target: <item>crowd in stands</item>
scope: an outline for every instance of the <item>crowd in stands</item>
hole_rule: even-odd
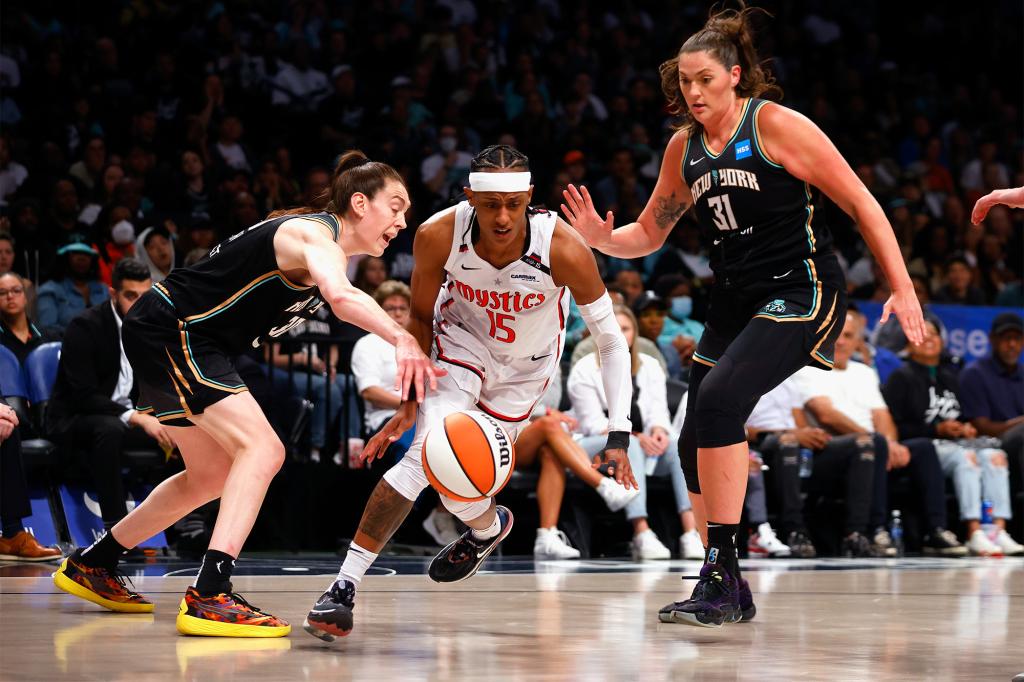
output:
[[[144,284],[203,257],[214,244],[279,208],[308,203],[324,189],[337,154],[357,147],[401,170],[413,200],[409,223],[382,258],[351,259],[349,277],[397,319],[407,315],[413,227],[460,198],[472,155],[487,143],[512,143],[530,156],[535,204],[557,209],[566,183],[587,184],[600,212],[615,211],[617,225],[636,218],[653,188],[671,122],[664,110],[657,68],[706,17],[700,4],[608,1],[490,3],[459,0],[352,2],[101,3],[84,19],[74,5],[13,3],[0,26],[0,341],[21,361],[41,343],[64,339],[65,349],[47,432],[79,452],[94,476],[106,525],[124,515],[116,454],[137,436],[157,447],[165,438],[146,414],[130,415],[132,376],[118,342],[120,316]],[[1024,185],[1019,48],[1014,24],[989,6],[967,16],[946,7],[852,6],[791,0],[765,4],[776,15],[759,27],[758,44],[792,107],[809,116],[828,134],[885,210],[896,232],[922,303],[1024,307],[1024,219],[1020,213],[996,206],[977,229],[968,224],[971,205],[991,189]],[[831,551],[857,556],[892,554],[890,485],[912,489],[926,551],[946,556],[1018,551],[1007,531],[1024,466],[1020,317],[997,317],[988,357],[966,368],[944,348],[943,324],[934,315],[925,346],[910,349],[894,321],[868,338],[855,310],[844,333],[849,365],[830,374],[808,369],[765,398],[747,425],[753,450],[747,511],[754,554],[813,556],[803,497],[844,500],[842,538]],[[646,489],[630,499],[588,470],[585,457],[599,447],[603,400],[585,327],[575,314],[567,330],[566,392],[537,417],[533,466],[540,469],[538,556],[572,556],[569,538],[558,535],[558,511],[567,468],[631,521],[636,558],[695,553],[692,517],[676,453],[678,391],[640,391],[630,452],[634,470],[669,480],[683,537],[658,539],[647,522]],[[598,259],[631,344],[637,386],[684,386],[700,334],[711,271],[692,212],[683,217],[663,249],[641,260]],[[339,355],[359,334],[325,314],[247,363],[245,377],[310,399],[308,458],[344,466],[328,433],[350,407],[340,375],[351,372],[364,406],[343,438],[367,436],[396,405],[379,343],[364,338],[347,359]],[[850,219],[824,197],[816,196],[815,219],[829,223],[854,299],[883,302],[890,291]],[[439,507],[425,525],[438,542],[455,532]],[[875,346],[894,352],[902,366],[877,374]],[[952,481],[960,519],[947,519],[946,478]],[[16,525],[5,503],[0,555]],[[992,526],[982,533],[981,500],[992,502]],[[946,49],[967,35],[986,35],[967,50]],[[1006,65],[1007,78],[992,77],[992,63]]]

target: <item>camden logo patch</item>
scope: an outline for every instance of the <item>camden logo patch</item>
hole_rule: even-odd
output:
[[[745,158],[752,156],[750,139],[739,140],[735,145],[735,155],[736,161]]]
[[[768,313],[782,313],[786,312],[786,305],[784,300],[780,299],[775,299],[763,307],[763,312]]]

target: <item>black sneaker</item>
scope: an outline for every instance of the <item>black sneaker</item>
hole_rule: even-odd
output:
[[[967,548],[958,542],[955,535],[951,531],[938,527],[923,538],[922,545],[922,551],[925,556],[957,557],[967,556],[968,552]]]
[[[339,637],[347,636],[353,630],[353,618],[354,598],[356,589],[354,583],[347,581],[336,581],[317,601],[313,608],[309,612],[303,625],[304,629],[310,634],[329,643]]]
[[[816,549],[808,535],[802,531],[794,531],[789,533],[786,544],[790,547],[792,557],[797,558],[806,558],[808,559],[816,557]]]
[[[843,539],[842,544],[842,556],[849,558],[863,558],[873,556],[871,542],[862,534],[858,532],[852,532]]]
[[[725,623],[735,623],[743,618],[740,601],[740,584],[725,569],[713,564],[705,564],[702,568],[696,585],[689,599],[667,605],[659,611],[659,621],[667,623],[680,623],[703,627],[719,627]],[[751,609],[750,618],[754,616],[752,598],[750,604]]]
[[[496,513],[501,526],[500,532],[493,538],[478,541],[473,535],[472,529],[466,531],[461,537],[444,548],[431,562],[428,569],[428,576],[436,582],[448,583],[462,581],[474,575],[489,555],[508,534],[513,524],[513,516],[510,510],[503,506],[497,504]]]
[[[756,614],[756,607],[753,601],[752,593],[749,587],[749,583],[744,579],[740,577],[739,582],[739,604],[741,615],[740,622],[746,622],[752,620]]]

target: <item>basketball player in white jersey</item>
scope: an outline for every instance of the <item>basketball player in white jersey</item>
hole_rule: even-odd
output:
[[[372,461],[415,422],[417,435],[404,458],[386,473],[372,494],[336,581],[308,613],[304,629],[327,642],[352,631],[355,590],[364,574],[404,519],[427,482],[421,463],[422,444],[428,429],[453,411],[480,410],[501,424],[514,440],[548,385],[562,354],[571,294],[599,348],[605,391],[609,399],[609,428],[607,448],[593,464],[607,463],[617,482],[636,487],[625,451],[630,430],[629,407],[631,402],[630,355],[591,250],[555,213],[529,208],[532,191],[527,157],[509,146],[499,145],[482,150],[472,161],[467,200],[435,215],[416,230],[410,331],[448,372],[418,409],[414,400],[403,403],[393,418],[367,443],[363,456]],[[441,496],[443,504],[471,529],[436,555],[427,572],[437,583],[469,579],[512,528],[512,512],[490,499],[467,503]]]

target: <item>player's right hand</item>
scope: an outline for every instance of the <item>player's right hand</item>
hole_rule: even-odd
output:
[[[416,416],[417,403],[413,401],[402,402],[393,416],[365,445],[359,458],[368,464],[384,455],[391,443],[395,442],[410,428],[414,425]]]
[[[579,189],[571,184],[562,192],[566,203],[560,206],[567,221],[584,239],[590,247],[600,250],[611,242],[612,232],[614,225],[614,214],[609,210],[603,220],[597,212],[591,197],[586,187],[581,185]]]
[[[595,456],[593,462],[592,468],[597,469],[604,464],[608,465],[609,472],[616,482],[624,486],[627,490],[632,488],[639,490],[639,486],[633,474],[626,450],[622,449],[606,449]]]
[[[407,334],[399,339],[396,344],[396,363],[397,367],[395,385],[395,390],[400,392],[403,402],[409,399],[410,387],[414,388],[416,401],[422,401],[426,395],[426,385],[428,381],[431,392],[437,390],[436,378],[446,375],[447,371],[432,364],[429,358],[425,355],[412,335]]]

